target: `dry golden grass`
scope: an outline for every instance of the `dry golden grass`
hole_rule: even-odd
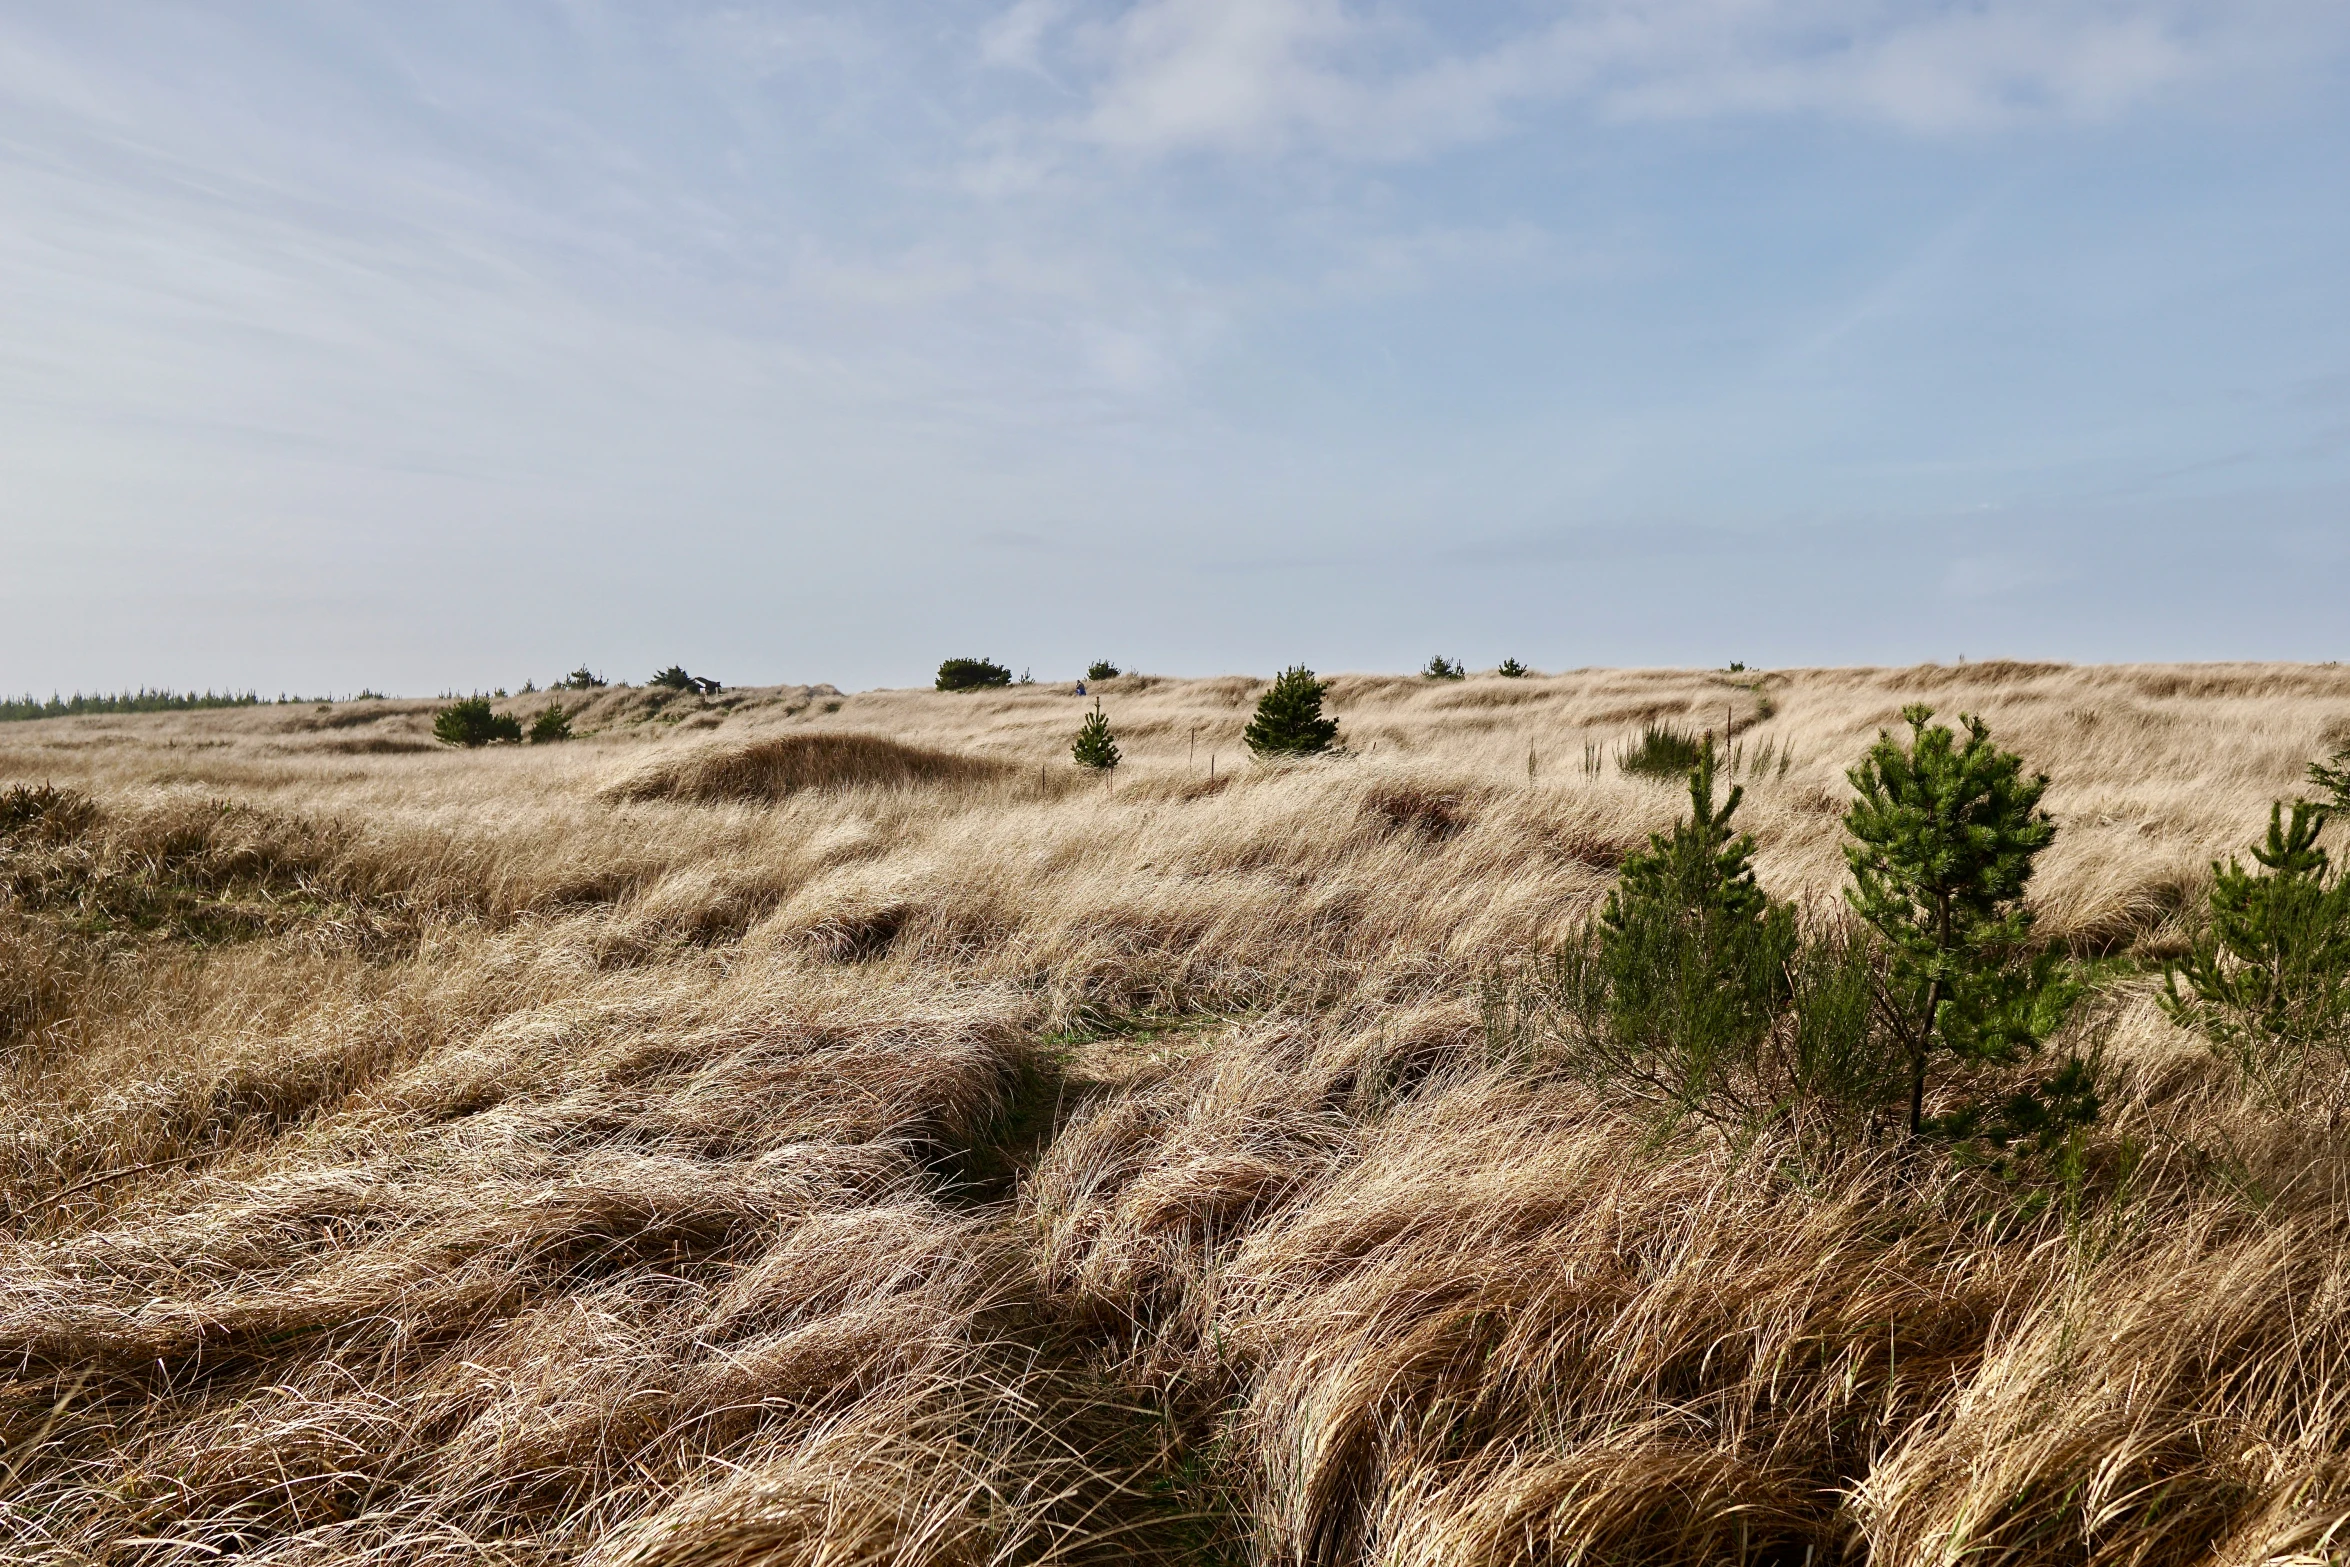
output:
[[[1475,1006],[1477,973],[1568,930],[1680,792],[1584,764],[1655,720],[1737,731],[1765,884],[1807,901],[1836,895],[1843,769],[1909,700],[1977,712],[2042,770],[2062,830],[2034,892],[2046,931],[2084,955],[2167,950],[2220,855],[2242,844],[2312,756],[2350,739],[2350,671],[2282,666],[1985,666],[1736,675],[1631,670],[1457,683],[1342,676],[1331,695],[1351,756],[1261,769],[1240,750],[1256,682],[1125,677],[1098,687],[1128,762],[1105,784],[1067,763],[1082,704],[1063,690],[563,694],[580,741],[460,754],[430,744],[430,703],[380,702],[0,725],[0,783],[51,781],[97,802],[10,833],[0,870],[0,1554],[11,1560],[943,1564],[1130,1559],[1409,1564],[1826,1561],[2144,1564],[2333,1561],[2350,1551],[2350,1159],[2321,1131],[2245,1107],[2226,1071],[2122,978],[2076,1023],[2112,1084],[2088,1179],[2052,1202],[1882,1151],[1831,1170],[1693,1139],[1656,1145],[1535,1063],[1495,1055]]]
[[[817,732],[703,746],[687,752],[658,754],[642,768],[605,788],[604,797],[616,801],[674,800],[704,803],[727,801],[773,801],[802,790],[849,790],[867,788],[907,788],[998,780],[1011,770],[1007,762],[908,745],[877,735]]]

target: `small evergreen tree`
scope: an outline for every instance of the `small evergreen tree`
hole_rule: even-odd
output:
[[[2273,806],[2265,841],[2249,850],[2260,869],[2249,873],[2232,857],[2224,867],[2214,862],[2208,925],[2187,956],[2166,975],[2165,1008],[2177,1022],[2202,1030],[2217,1047],[2234,1056],[2248,1084],[2280,1102],[2296,1099],[2320,1058],[2340,1055],[2350,1031],[2350,878],[2340,876],[2318,841],[2331,807],[2296,799],[2286,820],[2282,806]]]
[[[1300,665],[1282,671],[1262,697],[1242,738],[1257,757],[1314,754],[1330,750],[1337,736],[1338,724],[1321,713],[1328,682],[1318,680],[1308,667]]]
[[[445,743],[475,748],[497,741],[519,742],[522,736],[521,724],[514,716],[494,712],[489,698],[478,695],[458,701],[436,713],[433,725],[434,736]]]
[[[1075,739],[1072,750],[1073,758],[1077,765],[1100,771],[1112,770],[1119,764],[1120,753],[1097,698],[1092,712],[1086,716]]]
[[[2309,781],[2330,796],[2326,806],[2329,815],[2350,815],[2350,745],[2335,751],[2330,759],[2331,765],[2312,762],[2308,769]]]
[[[1795,940],[1792,908],[1771,903],[1756,883],[1751,864],[1755,840],[1729,826],[1744,793],[1735,785],[1716,809],[1716,755],[1709,740],[1689,777],[1690,814],[1665,834],[1651,834],[1648,851],[1628,856],[1597,924],[1597,975],[1605,991],[1604,1042],[1622,1074],[1636,1079],[1683,1113],[1703,1113],[1726,1098],[1732,1072],[1752,1057],[1781,1009]]]
[[[535,716],[528,730],[528,740],[534,744],[556,743],[571,738],[570,716],[560,703],[550,703]]]
[[[2055,1027],[2076,992],[2054,953],[2029,951],[2032,917],[2022,898],[2038,855],[2055,838],[2055,824],[2037,807],[2049,780],[2022,775],[2020,758],[1993,745],[1981,720],[1963,715],[1964,744],[1946,726],[1929,725],[1932,709],[1915,704],[1903,711],[1912,732],[1907,746],[1883,732],[1864,760],[1847,774],[1859,795],[1846,814],[1847,856],[1854,878],[1846,898],[1888,948],[1887,1009],[1908,1056],[1908,1122],[1913,1135],[1928,1129],[1922,1110],[1931,1052],[1937,1047],[1967,1064],[2008,1062],[2037,1047]],[[2082,1070],[2070,1063],[2036,1095],[2027,1093],[1990,1111],[1968,1104],[1936,1128],[1956,1137],[1984,1136],[2001,1145],[2014,1134],[2050,1135],[2049,1114],[2074,1124],[2093,1118],[2096,1106]]]
[[[1504,658],[1497,667],[1496,673],[1505,678],[1523,678],[1531,672],[1528,668],[1512,656]]]
[[[564,688],[576,690],[602,689],[607,683],[604,678],[596,674],[583,664],[574,670],[558,684]]]
[[[1421,672],[1425,678],[1437,680],[1455,680],[1464,679],[1466,674],[1465,667],[1458,661],[1440,654],[1432,656]]]
[[[1086,671],[1086,680],[1099,681],[1117,678],[1122,672],[1115,663],[1105,659],[1098,659],[1089,664]]]
[[[955,691],[1008,686],[1013,682],[1008,668],[985,658],[949,658],[940,664],[934,686],[939,691]]]
[[[1733,1137],[1774,1124],[1789,1129],[1816,1151],[1829,1151],[1860,1130],[1901,1087],[1900,1057],[1890,1050],[1873,1012],[1875,961],[1850,928],[1829,924],[1808,938],[1798,930],[1793,907],[1768,899],[1752,873],[1753,839],[1730,825],[1744,792],[1734,787],[1717,808],[1718,754],[1709,740],[1688,777],[1690,813],[1627,860],[1602,913],[1518,986],[1502,1026],[1522,1029],[1529,1014],[1566,1069],[1606,1094],[1658,1111],[1668,1124],[1694,1117]]]

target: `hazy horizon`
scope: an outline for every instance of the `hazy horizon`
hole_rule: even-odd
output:
[[[176,687],[425,694],[546,680],[580,662],[635,682],[672,660],[732,684],[919,685],[950,654],[1065,680],[1095,656],[1155,672],[1413,670],[1431,654],[1542,667],[2339,657],[2350,572],[2350,11],[2320,2],[1733,0],[1438,6],[1309,0],[654,6],[549,3],[79,7],[0,20],[0,694]]]

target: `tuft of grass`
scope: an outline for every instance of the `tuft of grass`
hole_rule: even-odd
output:
[[[1652,722],[1644,727],[1638,740],[1625,748],[1618,758],[1621,771],[1637,776],[1653,778],[1682,778],[1695,768],[1703,753],[1703,738],[1664,723]]]
[[[97,818],[96,804],[87,794],[68,788],[63,790],[45,781],[40,785],[16,784],[0,792],[0,838],[31,832],[50,839],[68,839],[78,836]]]
[[[1010,763],[904,744],[882,736],[856,733],[797,734],[736,745],[717,746],[655,761],[606,787],[605,796],[615,801],[672,800],[699,802],[778,800],[797,792],[983,783],[1004,779],[1016,772]]]

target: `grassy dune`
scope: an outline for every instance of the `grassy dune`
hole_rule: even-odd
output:
[[[1348,758],[1259,769],[1239,746],[1257,684],[1125,677],[1098,687],[1128,761],[1107,786],[1067,763],[1082,704],[1063,690],[564,694],[579,741],[457,754],[429,741],[430,704],[395,701],[39,721],[0,728],[0,783],[45,781],[90,798],[12,824],[0,849],[0,1556],[33,1562],[968,1563],[1141,1560],[1475,1567],[1497,1562],[2314,1563],[2350,1555],[2350,1168],[2339,1130],[2249,1108],[2209,1049],[2164,1022],[2142,963],[2176,949],[2217,856],[2241,847],[2311,757],[2350,739],[2350,670],[2275,666],[1984,666],[1336,682]],[[1737,731],[1763,883],[1780,896],[1836,897],[1844,769],[1906,702],[1979,712],[2039,770],[2062,830],[2034,888],[2044,934],[2111,963],[2071,1042],[2103,1052],[2108,1106],[2084,1180],[2050,1200],[1882,1149],[1821,1170],[1773,1148],[1650,1138],[1482,1026],[1479,975],[1571,929],[1683,795],[1605,760],[1652,719]]]

